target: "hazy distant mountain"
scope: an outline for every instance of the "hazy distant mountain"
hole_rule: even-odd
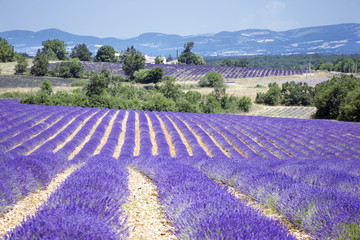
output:
[[[144,54],[152,56],[161,55],[167,57],[169,53],[175,58],[177,49],[180,54],[183,49],[184,44],[191,41],[195,42],[195,47],[193,51],[204,56],[266,55],[303,54],[317,53],[326,54],[344,54],[355,53],[360,54],[360,24],[340,24],[334,25],[304,28],[278,32],[264,29],[250,29],[233,32],[222,32],[214,34],[184,36],[156,33],[146,33],[134,38],[124,40],[115,38],[101,38],[90,36],[80,36],[54,29],[48,29],[37,32],[17,30],[12,31],[0,32],[0,37],[7,39],[10,44],[14,46],[16,51],[21,52],[26,52],[31,55],[35,55],[37,49],[42,47],[41,42],[50,39],[60,39],[66,43],[69,53],[75,45],[85,43],[94,54],[102,45],[110,45],[114,47],[116,51],[122,50],[129,46],[133,45]]]

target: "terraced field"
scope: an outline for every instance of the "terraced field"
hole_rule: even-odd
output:
[[[25,105],[9,100],[0,100],[0,236],[8,239],[188,239],[359,239],[360,219],[360,124],[332,121],[231,115],[141,111],[72,107]]]

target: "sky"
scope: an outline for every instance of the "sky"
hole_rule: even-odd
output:
[[[102,37],[114,37],[124,39],[138,36],[143,33],[152,32],[185,36],[219,32],[224,31],[235,31],[247,29],[267,29],[279,31],[308,27],[346,23],[360,23],[360,0],[230,0],[183,0],[179,1],[171,0],[70,0],[0,0],[0,32],[12,30],[23,30],[38,31],[50,28],[55,28],[78,35]]]

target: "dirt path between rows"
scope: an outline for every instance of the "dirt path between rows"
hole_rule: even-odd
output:
[[[129,202],[123,205],[123,209],[128,217],[129,232],[130,232],[129,240],[140,240],[145,239],[154,240],[152,239],[160,240],[177,239],[172,232],[174,229],[169,221],[167,221],[165,213],[162,210],[158,202],[157,189],[150,179],[136,169],[132,168],[129,168],[129,181],[128,186],[131,193],[129,197]]]

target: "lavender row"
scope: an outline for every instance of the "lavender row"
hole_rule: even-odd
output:
[[[66,141],[67,138],[89,117],[93,114],[100,110],[96,108],[84,108],[85,112],[80,115],[80,116],[76,117],[74,121],[67,126],[58,134],[53,138],[50,140],[46,142],[37,149],[33,152],[35,153],[46,152],[53,152],[57,147],[57,146]]]
[[[51,153],[42,153],[29,156],[18,156],[13,159],[12,157],[7,154],[2,155],[3,160],[0,163],[0,215],[14,206],[18,200],[22,199],[30,193],[42,188],[46,187],[55,176],[57,174],[65,170],[68,166],[68,161],[61,156]]]
[[[191,120],[197,123],[198,124],[207,131],[208,135],[209,134],[216,139],[216,140],[229,154],[232,157],[240,158],[243,157],[227,140],[224,136],[220,135],[222,134],[228,137],[228,138],[232,138],[233,134],[231,134],[225,129],[219,126],[216,127],[218,128],[214,128],[207,123],[215,124],[210,120],[212,119],[208,119],[207,118],[205,122],[201,117],[197,118],[195,114],[182,114],[180,115],[185,115]],[[239,140],[234,138],[234,142],[238,144],[243,145]]]
[[[246,133],[251,135],[255,138],[258,133],[257,139],[259,137],[271,142],[278,148],[287,153],[292,157],[297,158],[308,158],[312,155],[314,158],[318,158],[322,156],[307,147],[307,145],[300,141],[295,137],[291,137],[284,135],[286,134],[275,133],[272,127],[267,128],[266,123],[262,122],[262,124],[253,123],[257,119],[238,118],[230,116],[226,119],[220,116],[216,116],[216,119],[223,123],[226,123],[226,127],[238,136],[245,135],[238,130],[241,129]]]
[[[136,110],[138,111],[136,111],[139,117],[139,121],[140,137],[140,155],[145,156],[152,155],[152,151],[153,145],[151,141],[150,132],[148,121],[144,111]]]
[[[21,143],[21,145],[9,151],[10,154],[20,155],[24,155],[32,149],[46,141],[48,139],[59,131],[63,126],[67,124],[75,117],[76,117],[81,114],[86,110],[82,109],[84,108],[78,107],[68,113],[61,119],[52,126],[45,130],[35,137]],[[68,109],[71,110],[71,108]]]
[[[220,132],[238,149],[248,158],[260,157],[260,155],[253,149],[258,149],[256,147],[252,148],[250,148],[248,144],[247,144],[240,138],[241,132],[235,132],[238,134],[236,134],[232,132],[226,127],[224,127],[216,121],[214,117],[210,118],[206,118],[206,122],[210,123],[212,127],[213,127],[218,131]],[[198,114],[199,115],[196,114],[192,115],[188,115],[196,119],[201,119],[205,116],[204,115]],[[244,157],[240,154],[232,153],[232,157],[236,157],[240,158]],[[251,141],[251,140],[247,138],[243,138],[248,141],[247,142]],[[264,149],[260,149],[261,152]]]
[[[160,122],[154,112],[152,112],[146,111],[152,123],[153,129],[155,133],[155,139],[158,146],[158,154],[160,155],[167,156],[171,156],[170,149],[170,148],[168,144]]]
[[[100,144],[102,139],[111,120],[111,119],[117,111],[116,109],[110,109],[103,118],[100,123],[97,127],[94,132],[91,136],[88,142],[87,141],[78,154],[75,155],[73,161],[75,163],[80,163],[85,161],[91,157],[94,153],[97,148]]]
[[[178,157],[182,157],[189,156],[188,152],[185,145],[182,140],[179,134],[173,124],[166,116],[163,112],[156,112],[156,113],[162,120],[165,126],[171,137],[173,143],[175,147],[176,156]]]
[[[235,120],[231,120],[231,118],[225,119],[220,117],[220,121],[227,123],[226,127],[232,131],[235,134],[239,136],[246,136],[250,142],[253,138],[259,141],[274,153],[272,157],[275,155],[281,158],[290,158],[288,157],[303,158],[307,157],[310,155],[315,155],[315,153],[311,151],[310,153],[306,147],[303,147],[291,139],[284,140],[284,137],[278,134],[274,135],[269,135],[265,128],[259,127],[258,128],[251,123],[247,121],[243,123]],[[280,138],[281,140],[277,139]]]
[[[187,140],[192,150],[194,156],[205,156],[207,155],[205,151],[201,146],[195,136],[191,131],[185,124],[185,123],[178,118],[175,113],[168,112],[166,114],[177,126],[183,134]]]
[[[291,127],[283,120],[279,120],[277,125],[271,127],[275,131],[274,135],[280,135],[279,133],[281,132],[289,138],[293,138],[295,141],[300,142],[304,145],[309,149],[317,153],[317,156],[313,156],[316,154],[311,154],[311,157],[318,158],[318,156],[327,157],[340,157],[346,159],[350,159],[353,157],[359,157],[359,154],[350,149],[346,146],[341,146],[342,144],[337,144],[333,142],[332,138],[331,136],[337,132],[337,127],[334,126],[330,128],[326,127],[327,123],[329,121],[322,121],[320,125],[320,122],[315,120],[310,122],[303,122],[294,121]],[[317,137],[317,135],[324,134],[324,130],[327,136],[331,138],[331,140],[327,140],[323,137]],[[319,125],[326,128],[326,129],[318,131],[317,127]],[[270,127],[269,123],[263,123],[262,127]],[[342,129],[343,132],[346,132],[346,129]]]
[[[13,127],[33,117],[32,114],[28,115],[28,113],[33,113],[35,109],[35,111],[39,111],[44,110],[44,106],[31,105],[25,104],[13,104],[5,105],[4,107],[3,100],[0,100],[0,105],[2,110],[2,114],[0,118],[0,131],[3,131],[11,127]],[[2,125],[2,124],[6,124],[7,125]]]
[[[188,118],[185,114],[181,114],[181,119],[187,123],[190,127],[202,140],[206,146],[207,146],[214,157],[226,157],[226,156],[221,150],[214,142],[206,132],[202,129],[194,122],[189,119]]]
[[[224,188],[212,181],[199,171],[189,166],[180,163],[176,158],[160,157],[133,158],[130,164],[138,169],[151,178],[157,187],[160,203],[166,214],[176,229],[175,234],[179,239],[294,239],[281,227],[280,223],[269,219],[263,216],[257,211],[246,206],[240,201],[225,191]]]
[[[337,127],[331,127],[331,128],[326,127],[327,123],[327,121],[321,121],[321,126],[319,121],[315,120],[299,121],[291,120],[292,125],[288,127],[288,119],[278,119],[275,125],[271,119],[258,119],[262,121],[253,121],[249,122],[242,120],[241,127],[249,131],[253,131],[253,134],[259,134],[264,136],[269,140],[276,143],[277,145],[291,153],[295,158],[320,158],[325,157],[329,158],[340,157],[348,160],[355,157],[360,158],[359,148],[349,142],[344,143],[344,139],[334,140],[334,136],[338,136]],[[302,152],[304,156],[299,155],[298,153],[294,153],[293,149],[297,149]],[[316,130],[318,126],[327,128],[320,131]],[[230,122],[236,124],[236,121]],[[344,134],[346,131],[343,127]],[[287,146],[291,146],[290,150]],[[229,122],[228,117],[226,122]],[[354,130],[352,127],[350,131]]]
[[[74,108],[57,108],[57,110],[63,110],[61,111],[57,111],[53,112],[47,111],[52,114],[46,119],[40,123],[38,123],[30,128],[24,130],[18,134],[13,137],[11,137],[4,141],[5,142],[0,143],[0,151],[4,152],[8,151],[12,148],[21,143],[28,140],[29,139],[33,136],[40,133],[44,130],[50,125],[51,125],[56,122],[59,118],[61,118],[65,115],[70,111],[70,112],[74,111]],[[34,118],[34,122],[44,118],[43,114],[42,114],[37,117],[39,118]]]
[[[126,112],[126,110],[122,110],[124,109],[120,110],[114,121],[113,127],[112,128],[109,134],[109,136],[106,142],[100,151],[100,154],[106,154],[112,156],[114,153],[118,144],[120,133],[121,135],[122,129],[122,122],[125,116]]]
[[[71,154],[85,139],[89,134],[91,130],[96,123],[98,119],[108,112],[108,109],[104,108],[99,111],[89,119],[86,123],[75,136],[75,137],[64,145],[57,153],[58,153],[67,158],[71,155]]]
[[[336,159],[285,159],[284,160],[274,159],[267,161],[260,159],[251,164],[253,165],[265,169],[285,174],[290,177],[301,181],[311,186],[318,186],[327,189],[334,190],[357,197],[360,201],[360,162],[357,160],[346,160],[338,158]]]
[[[352,228],[355,229],[360,226],[360,199],[351,195],[331,189],[316,186],[311,186],[304,182],[281,173],[259,167],[258,161],[265,161],[267,165],[271,165],[273,160],[277,161],[280,159],[254,159],[248,160],[244,159],[216,158],[205,158],[201,159],[197,158],[183,158],[183,162],[197,168],[202,171],[211,178],[217,179],[229,185],[234,187],[243,193],[274,209],[295,224],[305,229],[310,232],[318,239],[347,239],[353,235]]]
[[[35,125],[45,117],[51,114],[52,110],[46,109],[42,109],[41,111],[37,111],[36,108],[31,111],[30,111],[25,115],[22,116],[17,119],[12,120],[8,122],[7,122],[3,125],[4,131],[1,133],[0,140],[2,142],[24,131],[25,130],[30,128]],[[51,106],[53,107],[49,107],[49,108],[55,110],[53,111],[58,111],[62,108],[56,107],[58,108]]]
[[[135,115],[135,111],[131,109],[127,111],[129,112],[127,121],[126,126],[124,141],[122,148],[121,147],[120,157],[132,157],[134,153],[135,145],[135,119],[136,121]]]
[[[51,195],[48,200],[35,215],[30,217],[19,226],[6,234],[5,239],[126,239],[128,232],[126,225],[126,219],[123,215],[121,207],[127,200],[129,193],[127,186],[128,173],[125,165],[121,162],[107,155],[96,155],[88,160],[86,164],[69,176],[56,192]]]

